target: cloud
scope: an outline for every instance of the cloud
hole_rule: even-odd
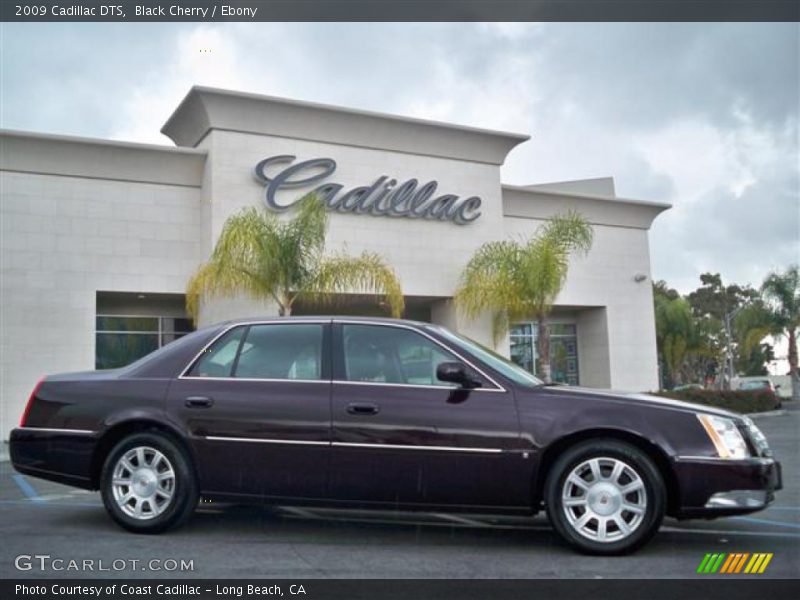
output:
[[[246,87],[246,78],[241,66],[241,51],[232,32],[208,25],[201,25],[177,34],[169,59],[162,62],[159,69],[151,71],[129,91],[120,108],[121,115],[108,135],[112,138],[164,144],[172,143],[158,131],[193,84],[235,89]]]
[[[119,109],[136,83],[147,80],[164,64],[164,56],[171,55],[174,36],[185,29],[183,25],[167,28],[123,23],[97,25],[84,23],[59,24],[55,23],[1,23],[0,28],[1,51],[0,56],[0,121],[3,127],[54,133],[106,137],[129,116]]]

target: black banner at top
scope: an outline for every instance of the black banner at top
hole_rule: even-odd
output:
[[[159,0],[0,0],[0,20],[10,22],[92,22],[299,22],[303,21],[374,22],[409,21],[417,22],[470,21],[518,22],[529,21],[608,21],[612,22],[659,21],[800,21],[800,2],[796,0]]]

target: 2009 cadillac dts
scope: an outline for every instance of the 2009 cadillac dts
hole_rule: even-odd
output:
[[[682,518],[732,515],[762,510],[781,486],[780,470],[764,437],[750,419],[725,411],[641,395],[625,395],[575,388],[545,386],[532,375],[472,342],[436,325],[403,320],[335,318],[289,318],[228,322],[193,333],[122,369],[46,377],[34,389],[19,427],[11,433],[11,457],[19,472],[88,489],[100,489],[108,513],[122,526],[134,532],[160,532],[189,518],[201,496],[217,500],[528,514],[544,507],[555,529],[568,542],[582,551],[607,554],[627,552],[641,546],[656,532],[665,514]]]

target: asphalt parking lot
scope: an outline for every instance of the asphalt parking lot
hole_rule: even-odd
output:
[[[666,521],[653,541],[636,555],[618,558],[581,557],[559,542],[543,515],[530,519],[425,513],[421,514],[319,510],[293,507],[259,508],[232,506],[202,506],[187,527],[159,536],[133,535],[120,530],[106,515],[98,495],[16,474],[8,462],[0,462],[0,531],[2,535],[0,578],[82,577],[301,578],[676,578],[711,577],[694,573],[706,552],[769,552],[775,554],[765,573],[756,577],[795,578],[800,575],[800,410],[792,408],[782,414],[756,418],[783,466],[784,487],[771,507],[755,515],[710,521]],[[47,555],[52,559],[68,561],[103,560],[106,567],[116,560],[111,571],[40,570],[37,563],[28,571],[17,570],[14,558],[20,555]],[[173,571],[171,561],[192,561],[193,570]]]

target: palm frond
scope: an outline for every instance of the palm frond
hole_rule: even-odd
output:
[[[762,285],[762,295],[775,313],[776,317],[782,321],[784,327],[800,327],[800,272],[797,265],[791,265],[784,273],[772,272],[767,276]]]
[[[259,275],[241,268],[223,264],[211,261],[200,267],[189,280],[186,290],[186,307],[188,315],[195,321],[199,313],[200,299],[204,297],[233,297],[241,293],[245,293],[256,299],[271,300],[279,301],[272,290]]]
[[[282,223],[281,232],[285,247],[292,255],[292,261],[300,265],[309,265],[314,263],[320,258],[324,248],[328,222],[328,216],[325,204],[315,193],[305,195],[298,203],[299,209],[297,215],[289,221]]]
[[[536,316],[549,312],[550,308],[561,290],[566,280],[569,264],[569,255],[564,252],[560,243],[549,236],[534,239],[527,245],[523,254],[523,267],[521,275],[525,278],[529,297],[529,302],[532,306]]]
[[[587,254],[593,244],[593,227],[577,212],[572,210],[563,214],[557,215],[549,220],[539,232],[537,237],[559,247],[564,254],[576,253]]]
[[[257,299],[273,299],[279,304],[282,314],[291,310],[292,303],[300,296],[321,303],[331,303],[338,292],[367,292],[384,296],[393,316],[401,316],[404,304],[400,283],[394,272],[377,254],[365,253],[352,259],[342,253],[326,259],[323,254],[328,222],[326,206],[314,193],[305,196],[298,203],[299,210],[293,218],[286,220],[256,208],[246,208],[228,218],[218,239],[211,257],[191,278],[187,287],[187,312],[196,319],[201,296],[246,294]]]
[[[518,280],[516,276],[519,270],[521,248],[517,243],[509,241],[487,242],[477,250],[462,272],[461,280],[455,294],[455,300],[460,310],[469,318],[475,318],[486,310],[499,311],[513,311],[520,298],[514,292]]]
[[[738,334],[742,352],[746,356],[750,356],[754,349],[768,336],[777,336],[781,334],[783,329],[781,320],[776,316],[769,306],[760,301],[758,301],[750,305],[746,306],[735,316],[735,330]]]
[[[225,224],[209,261],[196,271],[187,284],[187,311],[193,319],[197,318],[200,297],[226,296],[230,297],[243,292],[257,299],[275,299],[282,273],[277,265],[271,248],[276,245],[277,219],[261,212],[252,207],[231,216]]]
[[[402,315],[404,308],[404,299],[399,280],[393,269],[387,265],[379,255],[369,252],[364,252],[359,256],[351,257],[342,253],[323,259],[298,295],[302,300],[321,305],[332,305],[343,300],[337,294],[361,292],[383,296],[391,316],[398,318]]]
[[[508,312],[503,310],[493,312],[492,317],[492,339],[494,347],[496,348],[502,338],[510,329],[510,322]]]
[[[553,218],[530,240],[521,242],[503,241],[486,243],[477,250],[463,271],[455,297],[458,308],[470,319],[474,319],[487,310],[492,312],[495,343],[507,331],[511,323],[525,319],[536,319],[549,313],[556,298],[563,286],[568,272],[570,255],[575,252],[586,253],[591,246],[593,235],[591,226],[577,213],[571,212]]]

